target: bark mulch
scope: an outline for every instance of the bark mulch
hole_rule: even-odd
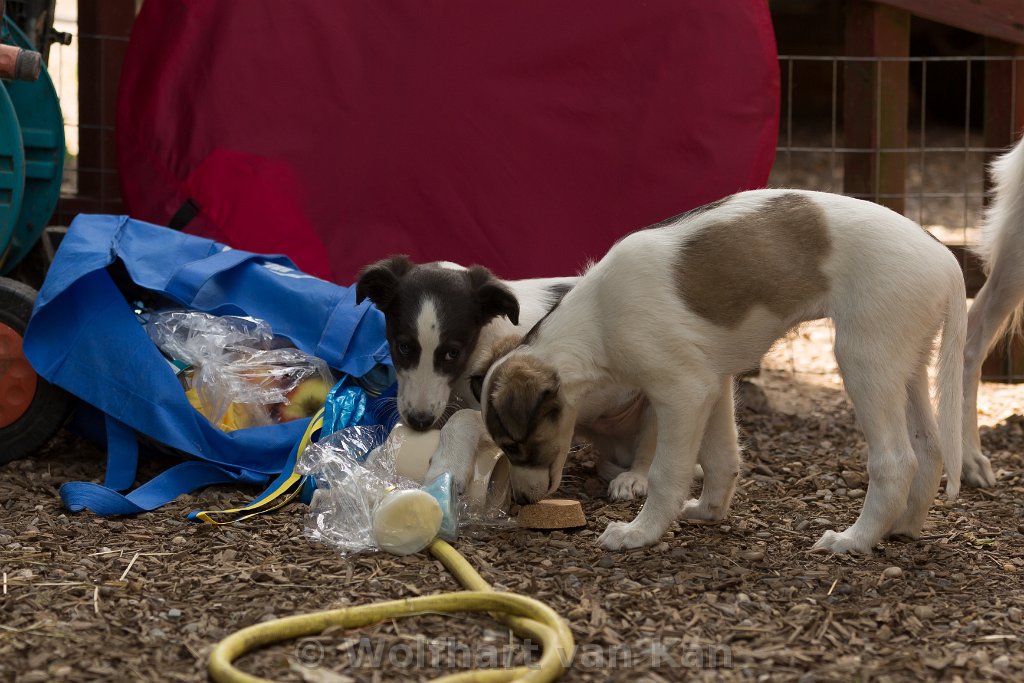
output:
[[[639,503],[608,503],[587,449],[571,458],[562,495],[581,499],[589,521],[585,530],[551,533],[491,528],[456,545],[494,587],[539,597],[568,619],[579,648],[564,681],[717,680],[797,681],[1024,680],[1024,419],[1017,413],[984,428],[981,436],[1000,476],[996,489],[966,489],[954,504],[938,497],[919,541],[888,541],[864,557],[824,556],[807,552],[824,529],[848,527],[859,512],[865,490],[864,445],[851,409],[832,380],[794,374],[786,348],[779,348],[758,379],[772,407],[738,411],[746,461],[730,519],[718,524],[679,523],[653,548],[611,554],[595,542],[608,521],[632,519]],[[231,528],[189,524],[184,514],[198,507],[229,507],[251,498],[253,489],[218,487],[179,500],[157,512],[126,519],[103,519],[62,510],[56,491],[64,481],[102,478],[103,456],[96,447],[63,432],[38,456],[0,468],[0,680],[27,683],[43,681],[203,681],[208,653],[217,641],[239,628],[275,617],[393,598],[457,590],[454,580],[429,556],[368,555],[345,559],[303,537],[304,508],[299,506]],[[244,671],[278,680],[324,682],[426,680],[471,664],[487,668],[536,659],[536,651],[485,617],[427,615],[352,632],[329,631],[315,638],[273,646],[241,660]],[[174,461],[148,462],[142,479]],[[1005,396],[1008,389],[985,384],[985,391]]]

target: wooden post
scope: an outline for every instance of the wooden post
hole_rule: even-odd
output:
[[[992,38],[986,38],[986,52],[987,56],[1008,57],[1004,60],[985,62],[984,107],[984,129],[985,147],[1007,149],[1019,138],[1024,130],[1024,59],[1012,59],[1024,57],[1024,46]],[[1008,337],[998,342],[982,367],[982,376],[984,380],[1007,382],[1024,382],[1024,341]],[[991,178],[986,174],[985,183],[986,190],[990,190]],[[986,169],[988,164],[997,153],[990,153],[986,161]]]
[[[843,129],[846,146],[867,151],[846,153],[844,161],[844,193],[877,201],[901,213],[905,205],[905,153],[879,151],[888,148],[905,148],[907,143],[908,84],[909,63],[905,61],[877,61],[846,62],[844,69],[844,118]],[[847,55],[858,57],[909,57],[909,37],[910,15],[906,11],[866,0],[848,0],[846,7],[845,42]]]
[[[96,211],[113,213],[121,211],[119,182],[116,171],[115,112],[117,90],[128,39],[136,13],[135,0],[78,0],[79,94],[79,111],[80,141],[78,191],[79,199],[84,200]]]

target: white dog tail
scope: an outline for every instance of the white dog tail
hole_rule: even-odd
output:
[[[938,427],[945,470],[947,475],[946,492],[948,500],[952,501],[958,497],[960,486],[963,454],[962,431],[964,350],[967,324],[966,293],[963,279],[959,276],[951,278],[951,289],[946,304],[946,313],[938,352],[937,379]]]
[[[1023,258],[1022,247],[1024,243],[1024,137],[1011,150],[994,160],[989,169],[994,187],[993,197],[985,213],[980,243],[972,250],[982,259],[986,274],[991,273],[998,261],[1011,260],[1011,265]],[[994,344],[1008,329],[1018,336],[1024,329],[1024,309],[1018,306],[999,332],[992,337]],[[1015,272],[1018,267],[1004,268],[1007,272]]]

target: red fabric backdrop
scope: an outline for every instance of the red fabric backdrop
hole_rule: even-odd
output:
[[[482,263],[505,277],[564,275],[601,256],[622,234],[735,191],[763,186],[773,161],[778,122],[779,75],[770,16],[765,1],[707,2],[703,0],[389,0],[325,2],[146,0],[131,37],[119,91],[117,135],[123,194],[132,216],[165,225],[188,198],[201,210],[185,229],[248,250],[289,254],[304,270],[347,285],[362,265],[399,251],[418,259]]]

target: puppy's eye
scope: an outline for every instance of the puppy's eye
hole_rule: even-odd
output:
[[[479,402],[481,401],[482,387],[484,376],[482,375],[474,375],[470,377],[470,389],[475,399]]]
[[[408,356],[412,353],[412,349],[411,345],[407,342],[401,341],[403,342],[398,342],[395,349],[398,355],[403,356]]]
[[[458,360],[462,352],[458,349],[449,349],[445,354],[444,358],[446,362],[454,362]]]

